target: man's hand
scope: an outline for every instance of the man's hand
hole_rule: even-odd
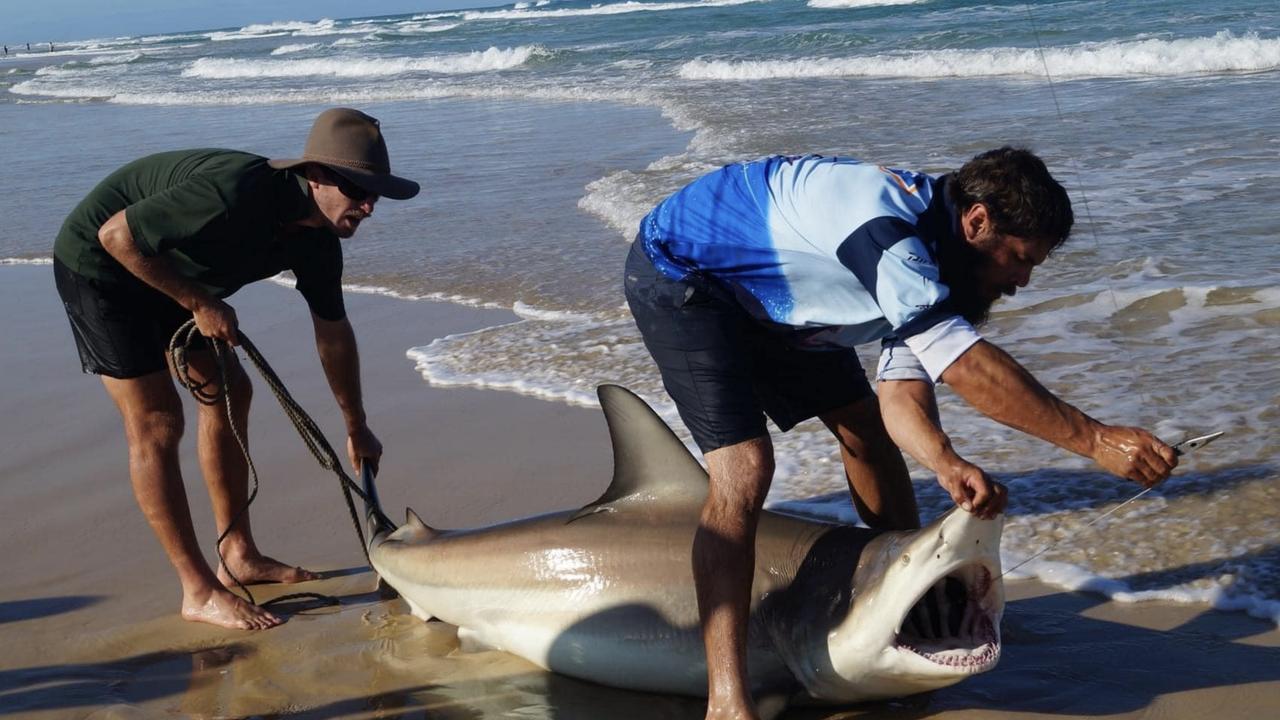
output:
[[[208,338],[219,340],[234,346],[239,346],[238,320],[234,309],[222,300],[215,298],[211,298],[199,304],[192,311],[196,325],[201,334]]]
[[[1140,484],[1149,488],[1168,478],[1173,469],[1178,463],[1176,451],[1142,428],[1103,425],[1097,432],[1095,442],[1094,460],[1107,471]]]
[[[361,469],[360,464],[362,459],[367,459],[371,464],[372,471],[376,474],[378,469],[378,464],[383,451],[381,443],[378,439],[366,425],[350,433],[348,437],[348,449],[349,459],[354,470],[359,473]]]
[[[992,480],[980,467],[958,458],[937,473],[938,483],[948,492],[955,503],[962,508],[984,519],[991,519],[1004,511],[1007,504],[1007,490],[1002,484]]]

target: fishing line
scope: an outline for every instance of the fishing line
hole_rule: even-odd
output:
[[[1135,495],[1108,511],[1095,518],[1083,526],[1080,530],[1086,530],[1106,518],[1112,515],[1149,492],[1154,489],[1155,485],[1142,490]],[[1000,574],[1001,578],[1041,556],[1058,545],[1060,541],[1049,544],[1030,556]]]
[[[1060,127],[1066,128],[1066,122],[1042,41],[1040,31],[1030,4],[1025,2],[1023,4],[1033,35],[1050,94]],[[1085,213],[1096,254],[1101,257],[1101,245],[1095,220],[1093,216],[1078,159],[1073,153],[1067,153]],[[1141,490],[1131,497],[1085,524],[1081,530],[1086,530],[1122,509],[1151,491],[1155,486]],[[1060,540],[1050,543],[1001,574],[1001,578],[1036,559],[1061,544]],[[1114,285],[1108,272],[1104,277],[1113,308],[1113,317],[1119,317],[1120,309]],[[1130,369],[1146,372],[1146,368],[1139,365],[1127,346],[1122,342],[1116,342],[1128,360]],[[1132,376],[1131,381],[1138,390],[1144,413],[1150,408],[1150,402],[1142,386],[1137,382],[1138,376]]]

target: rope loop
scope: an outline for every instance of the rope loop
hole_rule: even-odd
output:
[[[178,381],[202,404],[211,405],[221,402],[225,408],[232,434],[245,458],[251,481],[251,490],[245,503],[218,537],[215,547],[221,566],[253,604],[257,604],[248,588],[229,570],[221,551],[221,544],[231,530],[247,513],[258,492],[259,479],[242,430],[237,425],[233,412],[228,372],[236,353],[234,348],[221,340],[205,337],[199,333],[195,320],[191,319],[184,323],[171,338],[169,352]],[[249,360],[257,369],[321,467],[336,474],[365,557],[369,561],[368,550],[359,516],[352,497],[353,492],[368,504],[371,500],[345,471],[338,456],[315,422],[296,401],[256,347],[243,332],[237,331],[240,344]],[[191,377],[187,354],[198,349],[196,343],[202,340],[211,349],[218,369],[219,386],[216,391],[207,390],[213,378],[197,381]],[[337,604],[332,598],[314,593],[298,593],[277,598],[262,605],[303,597],[311,597]],[[374,506],[380,521],[394,526],[378,507]]]

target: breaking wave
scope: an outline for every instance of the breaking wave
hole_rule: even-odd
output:
[[[259,60],[224,58],[200,58],[181,73],[185,77],[212,79],[274,78],[296,78],[321,76],[358,78],[397,75],[408,72],[428,72],[442,74],[460,74],[507,70],[520,66],[532,58],[551,54],[540,46],[522,46],[514,48],[501,49],[494,47],[481,51],[421,58],[320,58],[304,60]]]
[[[763,0],[708,0],[685,2],[665,2],[647,3],[628,0],[624,2],[581,8],[569,8],[546,10],[533,10],[522,8],[503,10],[464,12],[463,17],[468,20],[504,20],[537,19],[625,14],[637,12],[658,12],[696,8],[723,7],[759,2]]]
[[[1155,77],[1188,76],[1223,73],[1273,71],[1280,68],[1280,39],[1266,39],[1252,33],[1240,36],[1224,31],[1211,37],[1170,40],[1142,40],[1085,44],[1073,47],[1045,48],[1043,56],[1035,48],[995,48],[983,50],[941,50],[899,55],[881,54],[862,57],[735,61],[691,59],[679,68],[679,76],[685,79],[735,81],[777,79],[852,77],[926,78],[957,77],[1044,76],[1046,63],[1054,78]]]

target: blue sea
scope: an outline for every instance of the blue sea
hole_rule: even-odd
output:
[[[473,386],[590,406],[602,381],[633,386],[680,427],[628,316],[620,289],[621,264],[638,220],[653,204],[697,175],[731,161],[774,153],[822,152],[940,174],[991,146],[1016,143],[1037,150],[1072,193],[1079,220],[1076,234],[1015,298],[999,306],[985,333],[1031,369],[1047,386],[1102,421],[1145,426],[1171,442],[1217,429],[1224,438],[1187,458],[1173,480],[1099,521],[1139,489],[1077,457],[983,419],[942,388],[942,415],[959,451],[1009,484],[1011,501],[1004,546],[1006,567],[1048,549],[1016,573],[1129,601],[1159,598],[1239,610],[1280,623],[1280,139],[1280,3],[1251,0],[964,2],[953,0],[536,1],[483,9],[350,19],[316,18],[140,37],[94,38],[0,60],[0,152],[7,183],[0,197],[0,264],[46,263],[60,220],[89,188],[118,165],[151,151],[221,145],[277,156],[295,156],[318,109],[353,104],[383,120],[397,172],[422,181],[424,192],[411,203],[384,202],[345,249],[350,291],[511,310],[510,323],[384,352],[406,353],[404,370],[432,384]],[[776,437],[780,467],[770,502],[831,517],[853,518],[835,445],[817,422]],[[941,512],[950,502],[925,470],[913,468],[924,514]]]

